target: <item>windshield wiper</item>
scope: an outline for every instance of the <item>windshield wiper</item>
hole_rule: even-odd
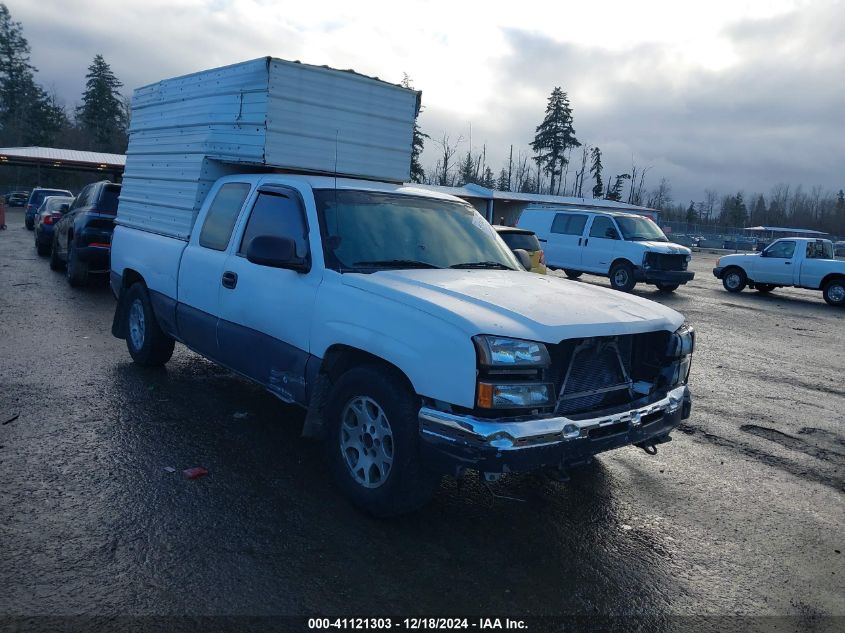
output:
[[[395,268],[395,269],[410,268],[433,269],[438,269],[442,267],[430,263],[416,260],[395,259],[389,260],[372,260],[355,262],[353,266]]]
[[[492,261],[480,261],[476,262],[470,262],[452,265],[448,268],[457,269],[497,269],[514,270],[514,269],[500,262]]]

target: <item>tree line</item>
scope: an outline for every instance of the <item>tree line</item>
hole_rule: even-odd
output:
[[[573,109],[566,92],[555,86],[548,98],[544,116],[535,130],[535,136],[528,145],[532,152],[518,151],[514,157],[514,146],[510,145],[507,162],[496,173],[487,160],[486,144],[475,154],[470,146],[464,154],[457,151],[464,140],[463,136],[453,137],[447,131],[432,141],[437,148],[436,163],[425,170],[419,161],[425,141],[431,138],[415,125],[411,174],[414,182],[447,186],[475,184],[494,190],[608,199],[660,210],[663,219],[716,227],[742,227],[758,225],[789,226],[819,230],[836,235],[845,235],[845,191],[831,192],[817,186],[806,192],[802,186],[778,185],[767,195],[754,193],[746,197],[743,191],[725,195],[706,188],[702,201],[690,201],[689,205],[674,202],[669,180],[663,177],[652,187],[646,187],[646,177],[652,167],[638,165],[633,160],[629,170],[607,177],[600,147],[581,143],[576,136],[573,121]],[[403,85],[411,86],[407,74]]]
[[[120,91],[122,85],[102,55],[96,54],[87,70],[85,87],[78,106],[70,110],[59,100],[56,94],[45,89],[36,79],[37,70],[31,62],[31,49],[20,22],[14,21],[5,3],[0,3],[0,146],[45,146],[115,153],[124,153],[127,146],[127,130],[129,118],[128,100],[123,97]]]

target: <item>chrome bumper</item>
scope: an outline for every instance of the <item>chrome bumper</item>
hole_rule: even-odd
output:
[[[498,452],[565,444],[578,444],[580,440],[589,440],[591,431],[621,424],[627,425],[627,431],[637,431],[650,421],[677,414],[690,399],[688,388],[684,385],[671,390],[659,401],[624,412],[587,419],[576,420],[561,416],[496,420],[485,419],[472,416],[455,414],[424,407],[419,412],[420,432],[424,437],[461,446],[494,449]]]

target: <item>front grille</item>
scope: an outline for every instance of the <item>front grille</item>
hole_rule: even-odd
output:
[[[586,339],[576,346],[571,355],[563,379],[557,409],[558,414],[576,413],[612,404],[621,396],[630,398],[631,382],[625,360],[618,339]]]
[[[683,271],[687,270],[687,256],[683,254],[670,254],[647,252],[645,262],[646,266],[654,270],[671,271]]]
[[[573,416],[623,406],[646,395],[643,385],[659,388],[660,369],[665,362],[663,355],[666,348],[668,333],[660,331],[640,334],[565,340],[556,345],[549,346],[552,363],[548,375],[559,394],[555,409],[556,414]]]

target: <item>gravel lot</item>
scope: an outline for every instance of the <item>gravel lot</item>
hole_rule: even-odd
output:
[[[9,230],[0,234],[0,423],[0,441],[0,614],[166,614],[450,615],[638,614],[793,615],[808,626],[824,615],[845,615],[845,381],[844,311],[826,306],[820,293],[782,288],[767,296],[727,293],[711,273],[717,255],[698,252],[692,262],[696,280],[669,297],[645,287],[637,292],[682,311],[698,330],[698,347],[692,371],[693,415],[654,458],[633,447],[606,454],[562,484],[522,475],[507,478],[489,490],[472,476],[461,484],[446,479],[432,504],[416,515],[389,521],[371,520],[352,509],[332,487],[315,444],[298,437],[304,414],[180,346],[166,369],[151,372],[132,365],[124,343],[109,335],[114,302],[105,282],[75,291],[36,254],[19,211],[8,211]],[[178,472],[193,465],[209,468],[210,476],[189,482]]]

